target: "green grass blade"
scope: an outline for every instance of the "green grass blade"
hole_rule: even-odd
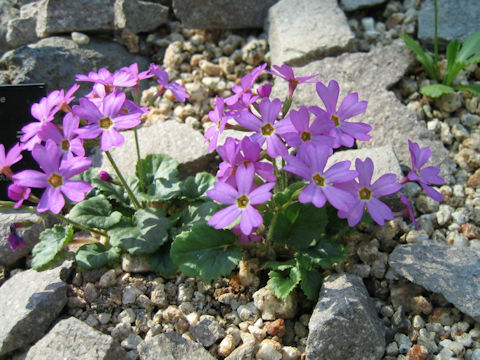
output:
[[[479,52],[480,52],[480,30],[479,30],[467,38],[463,44],[463,45],[458,55],[458,61],[464,62],[465,61],[470,57],[474,55]]]
[[[402,34],[401,37],[405,43],[416,55],[417,60],[421,63],[425,71],[426,71],[430,78],[438,80],[438,75],[435,70],[434,62],[431,56],[423,50],[419,43],[406,34]]]

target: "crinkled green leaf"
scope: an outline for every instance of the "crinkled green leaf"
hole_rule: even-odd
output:
[[[109,201],[102,196],[97,196],[78,203],[72,208],[69,214],[70,219],[84,225],[101,229],[108,229],[110,228],[119,222],[122,216],[120,212],[116,211],[112,212],[112,207]]]
[[[191,176],[185,179],[181,184],[181,194],[187,198],[193,200],[200,198],[207,198],[206,191],[212,188],[216,178],[212,175],[206,172],[196,173],[195,177]]]
[[[285,298],[294,290],[296,286],[300,281],[300,274],[299,270],[295,267],[294,267],[289,270],[282,272],[286,275],[276,271],[270,271],[268,275],[270,279],[269,279],[267,283],[270,289],[275,295],[276,297],[281,299]]]
[[[62,259],[65,254],[63,250],[65,245],[67,245],[73,238],[73,230],[72,226],[64,226],[57,224],[53,228],[47,229],[42,232],[39,237],[40,241],[35,246],[32,251],[33,258],[32,263],[32,268],[38,271],[44,270]]]
[[[322,282],[322,277],[320,273],[316,270],[308,270],[300,266],[298,269],[300,274],[300,280],[301,278],[300,286],[303,291],[309,300],[317,300],[320,290]]]
[[[126,250],[131,254],[135,255],[142,254],[151,254],[158,250],[168,239],[168,231],[171,225],[169,221],[161,210],[145,209],[140,209],[134,214],[136,226],[126,227],[116,227],[109,230],[108,233],[112,246],[117,246]]]
[[[171,276],[175,274],[177,270],[177,266],[173,262],[170,255],[170,244],[165,244],[158,250],[153,254],[149,256],[149,264],[153,271],[155,271],[166,277]]]
[[[217,204],[212,201],[205,202],[198,202],[188,205],[185,209],[181,218],[181,229],[184,231],[189,230],[195,223],[200,222],[207,222],[212,215],[221,209],[221,205]]]
[[[438,80],[438,75],[435,70],[434,62],[432,58],[428,53],[424,51],[419,43],[406,34],[399,35],[405,43],[416,55],[417,60],[421,63],[425,71],[426,71],[430,78]]]
[[[467,85],[459,85],[455,86],[455,89],[460,90],[465,90],[470,92],[474,95],[480,97],[480,84],[471,84]]]
[[[455,90],[451,87],[443,84],[431,84],[421,88],[420,92],[424,95],[434,98],[440,97],[442,95],[450,93],[454,91]]]
[[[183,232],[176,237],[172,244],[170,254],[173,261],[184,274],[188,276],[198,276],[204,280],[209,281],[228,274],[234,269],[242,257],[242,249],[236,243],[236,237],[231,231],[223,230],[216,230],[205,223],[197,223],[188,231]]]
[[[120,185],[117,185],[111,182],[103,181],[97,178],[91,180],[91,184],[97,189],[99,194],[104,195],[107,199],[114,200],[124,207],[130,207],[130,200],[126,191],[124,187]]]
[[[340,262],[344,260],[346,256],[344,247],[340,244],[336,242],[333,242],[323,238],[319,240],[315,247],[310,248],[296,252],[295,257],[297,260],[304,268],[309,269],[308,263],[312,266],[319,266],[323,268],[330,268],[334,264]]]
[[[462,62],[467,61],[471,56],[476,55],[479,51],[480,53],[480,30],[475,32],[475,33],[471,35],[465,40],[457,58],[457,61]]]
[[[320,238],[324,234],[328,219],[325,208],[318,208],[311,204],[305,204],[295,203],[280,212],[274,224],[270,224],[273,228],[272,240],[277,243],[288,246],[295,249],[307,249],[315,240]]]
[[[92,243],[86,244],[80,247],[76,254],[75,258],[79,266],[84,269],[89,270],[99,268],[107,264],[120,259],[122,252],[120,248],[116,247],[112,247],[107,250],[105,246],[101,243],[96,242]]]

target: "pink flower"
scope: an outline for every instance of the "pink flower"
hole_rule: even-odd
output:
[[[347,218],[349,226],[354,226],[359,223],[362,218],[365,207],[374,221],[380,225],[384,225],[385,220],[392,220],[394,216],[391,210],[388,206],[378,199],[378,197],[393,194],[401,189],[401,185],[396,182],[396,174],[384,174],[371,185],[371,181],[374,169],[373,161],[367,157],[364,162],[357,158],[355,163],[358,174],[358,182],[356,181],[341,184],[338,186],[353,193],[354,200],[348,212],[340,211],[338,214],[340,218]]]
[[[295,77],[293,70],[290,66],[285,64],[281,66],[273,65],[273,67],[276,71],[272,70],[270,73],[287,81],[289,85],[288,97],[292,97],[293,94],[298,84],[305,83],[314,83],[318,81],[309,81],[313,78],[317,77],[319,74],[309,76],[299,77]]]
[[[18,209],[23,203],[24,201],[29,199],[31,193],[31,189],[30,188],[26,188],[17,184],[13,183],[14,184],[10,184],[7,190],[8,197],[12,200],[16,201],[15,205],[13,207],[14,209]]]
[[[184,88],[179,84],[173,81],[169,83],[169,77],[168,73],[155,64],[153,62],[150,66],[149,71],[157,77],[157,81],[161,86],[160,91],[159,89],[159,94],[162,94],[166,89],[170,90],[173,95],[177,101],[181,102],[185,102],[186,99],[190,97]]]
[[[138,63],[134,63],[129,66],[130,67],[125,67],[121,69],[120,68],[120,72],[124,72],[128,74],[129,74],[132,79],[135,79],[135,85],[133,85],[135,95],[138,91],[138,88],[140,81],[154,76],[149,70],[145,71],[139,73],[138,68]]]
[[[254,179],[254,171],[252,166],[246,167],[241,166],[236,170],[236,188],[224,182],[215,182],[214,189],[207,191],[207,195],[214,200],[229,206],[219,211],[212,216],[208,222],[208,224],[215,227],[215,229],[222,229],[228,227],[240,217],[240,230],[245,235],[250,235],[254,228],[258,228],[264,222],[260,212],[253,207],[266,202],[272,197],[271,189],[276,185],[273,182],[264,184],[254,189],[253,177]]]
[[[97,84],[102,84],[108,89],[107,92],[108,94],[118,87],[131,87],[136,85],[137,81],[134,77],[132,77],[130,72],[126,71],[120,71],[113,74],[105,68],[101,68],[98,72],[91,72],[87,75],[77,74],[76,77],[76,81],[80,81],[93,82]]]
[[[41,140],[38,134],[43,128],[54,126],[51,122],[54,118],[54,116],[58,108],[56,93],[52,93],[47,97],[42,98],[39,103],[32,104],[31,115],[40,122],[32,122],[26,125],[21,129],[23,134],[19,140],[24,143],[24,149],[31,151],[36,144],[41,143]]]
[[[204,134],[205,142],[209,142],[208,150],[213,151],[217,147],[217,143],[219,134],[223,132],[227,123],[229,116],[224,115],[224,99],[216,96],[215,103],[215,109],[209,112],[209,118],[214,124],[207,129]]]
[[[81,138],[92,139],[101,136],[100,143],[100,148],[104,151],[108,151],[114,146],[121,146],[124,142],[124,137],[116,130],[130,129],[141,123],[141,113],[124,114],[120,111],[124,105],[126,97],[124,93],[111,93],[105,97],[103,105],[100,109],[93,103],[86,99],[80,99],[80,104],[73,107],[74,113],[88,121],[88,125],[75,131]]]
[[[53,91],[49,96],[49,98],[51,94],[51,99],[52,105],[55,105],[54,111],[57,112],[61,110],[65,112],[71,112],[71,109],[69,105],[75,98],[73,95],[81,86],[75,83],[66,93],[63,89]]]
[[[37,212],[43,212],[50,210],[53,214],[58,214],[64,206],[65,202],[63,195],[73,201],[81,201],[85,198],[85,194],[92,189],[91,185],[84,181],[73,181],[68,179],[74,176],[81,173],[86,170],[91,166],[91,159],[78,157],[63,161],[60,161],[60,153],[54,141],[48,140],[45,146],[37,144],[32,151],[32,155],[39,165],[43,172],[32,170],[25,170],[12,176],[14,183],[21,186],[35,188],[46,188],[43,193],[37,206]]]
[[[258,97],[251,94],[251,90],[255,82],[265,69],[267,65],[265,62],[265,64],[258,66],[252,70],[249,74],[245,75],[241,80],[241,85],[237,85],[233,86],[232,91],[235,94],[225,99],[225,104],[227,104],[230,109],[237,109],[239,110],[248,107],[248,105],[254,102]]]
[[[6,176],[10,178],[12,177],[13,173],[10,167],[22,159],[21,151],[22,153],[22,147],[18,142],[7,152],[9,153],[5,154],[5,149],[3,144],[0,144],[0,174],[4,174]]]
[[[400,195],[400,198],[401,202],[405,204],[407,208],[406,208],[408,216],[414,225],[416,230],[420,230],[420,226],[418,222],[416,221],[413,208],[412,205],[406,196],[402,195]]]
[[[10,244],[10,248],[12,251],[16,251],[18,249],[22,249],[24,246],[24,238],[17,233],[17,227],[21,227],[21,223],[14,223],[10,225],[10,233],[7,240]]]
[[[327,134],[335,138],[334,149],[341,146],[352,147],[355,139],[363,141],[371,140],[368,132],[372,130],[370,125],[363,123],[359,123],[347,122],[346,120],[365,112],[367,105],[367,101],[358,101],[358,93],[352,93],[346,96],[338,109],[336,108],[339,94],[339,85],[335,80],[331,80],[327,88],[323,83],[318,82],[315,89],[325,105],[326,110],[316,106],[310,106],[310,111],[325,121],[330,121],[334,124],[334,128]]]
[[[241,244],[248,245],[252,242],[259,242],[262,238],[262,236],[254,234],[252,233],[256,231],[256,229],[253,229],[251,234],[247,235],[243,234],[240,229],[240,225],[235,225],[231,230],[234,234],[238,236],[238,242]]]

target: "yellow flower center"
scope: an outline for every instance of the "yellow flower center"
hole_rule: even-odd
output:
[[[360,190],[359,191],[359,196],[361,200],[370,200],[372,192],[371,190],[366,187],[364,187]]]
[[[237,204],[238,208],[246,208],[249,203],[249,198],[244,194],[237,198]]]
[[[340,120],[338,116],[334,114],[332,114],[331,117],[331,121],[333,121],[336,127],[340,126]]]
[[[267,123],[261,127],[262,135],[267,136],[271,136],[274,132],[275,129],[274,128],[270,123]]]
[[[57,187],[61,186],[63,184],[63,180],[62,176],[61,176],[57,174],[53,173],[53,175],[52,173],[48,179],[49,184],[56,188]]]
[[[318,174],[313,175],[313,180],[316,185],[322,187],[325,185],[325,178],[321,176],[321,175],[317,173]]]
[[[112,119],[111,121],[110,117],[106,117],[99,120],[99,122],[100,128],[108,130],[113,124]]]
[[[305,142],[310,141],[311,139],[311,133],[309,132],[303,131],[300,136],[302,141]]]
[[[69,150],[70,146],[70,144],[68,140],[64,139],[63,141],[62,139],[61,146],[61,150],[66,152],[67,151]]]

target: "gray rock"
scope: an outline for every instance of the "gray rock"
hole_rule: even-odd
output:
[[[74,31],[106,31],[110,32],[114,30],[113,0],[78,0],[74,1],[62,0],[42,0],[39,4],[36,30],[37,36],[42,37],[57,34],[68,33]]]
[[[112,72],[137,61],[140,70],[146,69],[148,65],[148,60],[140,56],[134,56],[117,43],[92,39],[89,44],[80,46],[70,39],[62,37],[49,37],[35,43],[12,50],[4,54],[0,61],[0,69],[9,69],[7,73],[10,83],[14,84],[35,83],[46,83],[48,91],[62,88],[67,89],[73,85],[76,74],[87,74],[102,67],[108,68]]]
[[[147,127],[145,126],[138,129],[141,156],[144,157],[151,153],[165,154],[170,155],[180,163],[180,171],[184,174],[193,174],[204,169],[209,160],[209,154],[202,135],[187,125],[170,120],[165,122],[157,122]],[[123,146],[113,148],[110,152],[118,166],[124,175],[133,175],[135,170],[134,164],[136,164],[137,158],[136,152],[131,150],[135,149],[135,145],[133,132],[124,132],[125,142]],[[98,148],[97,152],[92,156],[93,166],[98,167],[113,174],[113,169],[108,160]]]
[[[172,8],[175,14],[187,28],[193,28],[231,29],[252,28],[263,28],[269,7],[279,0],[265,0],[261,1],[253,0],[245,0],[241,1],[233,0],[173,0]]]
[[[225,331],[222,327],[217,321],[213,321],[209,319],[203,319],[196,325],[191,327],[191,331],[196,340],[200,343],[205,347],[208,347],[215,343],[216,341],[225,336]]]
[[[46,271],[40,272],[30,269],[15,275],[5,282],[0,288],[0,329],[0,356],[25,346],[37,340],[44,335],[49,326],[57,317],[67,302],[67,285],[63,280],[73,262],[65,262],[62,266]]]
[[[326,359],[330,360],[341,359],[380,359],[384,353],[385,347],[385,329],[382,321],[378,318],[373,301],[370,297],[362,281],[358,276],[346,274],[335,274],[324,279],[318,302],[310,319],[309,326],[309,333],[306,350],[307,358],[314,359]]]
[[[162,25],[166,24],[168,20],[168,16],[169,8],[160,4],[136,0],[116,0],[114,7],[114,24],[116,28],[122,29],[126,28],[135,34],[145,32],[151,31]]]
[[[29,17],[27,18],[19,18],[13,19],[8,22],[7,27],[6,40],[10,47],[15,48],[27,44],[36,42],[38,38],[35,31],[36,23],[36,17]]]
[[[478,30],[478,20],[480,17],[480,3],[476,0],[459,0],[455,1],[443,0],[438,0],[438,34],[440,44],[446,46],[447,42],[456,39],[463,41],[470,35]],[[434,11],[433,0],[427,0],[422,3],[422,7],[418,16],[418,38],[423,42],[433,45],[434,29]]]
[[[432,157],[429,164],[441,167],[443,175],[450,173],[450,160],[447,151],[441,142],[435,139],[435,134],[431,132],[417,120],[416,114],[404,106],[396,97],[393,92],[387,90],[401,79],[414,59],[409,49],[400,45],[393,45],[365,53],[344,54],[340,56],[313,62],[301,68],[294,68],[296,76],[310,75],[320,73],[318,79],[327,85],[330,80],[334,79],[339,83],[340,89],[339,103],[348,94],[356,91],[359,95],[359,100],[368,100],[368,106],[365,113],[351,120],[370,124],[373,129],[370,133],[371,141],[357,141],[358,148],[372,148],[387,145],[392,145],[401,165],[411,166],[410,156],[407,139],[418,142],[421,147],[429,146],[432,151]],[[315,89],[315,84],[301,84],[295,92],[292,109],[301,105],[311,105],[324,106]],[[272,95],[284,99],[288,87],[285,81],[276,78]]]
[[[345,11],[352,11],[381,4],[387,1],[385,0],[341,0],[340,3],[342,7]]]
[[[51,216],[47,216],[45,220],[41,222],[41,217],[34,213],[26,211],[16,211],[2,210],[0,213],[0,266],[11,266],[18,260],[26,256],[32,249],[39,239],[39,234],[46,228],[50,227],[55,223],[55,219]],[[17,233],[24,238],[24,248],[12,251],[7,240],[10,233],[10,224],[17,222],[27,222],[25,221],[40,222],[30,227],[17,229]]]
[[[141,360],[153,359],[172,360],[189,360],[193,359],[198,360],[214,360],[213,356],[199,344],[189,340],[176,333],[172,332],[157,335],[140,343],[137,348]]]
[[[390,266],[399,274],[414,283],[420,285],[429,291],[441,294],[457,308],[478,321],[480,317],[480,250],[472,247],[468,248],[458,247],[435,241],[421,241],[417,243],[397,246],[390,256],[389,261]]]
[[[344,13],[338,6],[336,0],[326,0],[322,1],[312,0],[282,0],[270,8],[268,16],[268,38],[270,47],[272,64],[280,65],[285,64],[299,66],[305,65],[309,62],[328,56],[336,55],[351,49],[354,40],[354,36],[349,27]]]
[[[128,355],[112,337],[104,334],[81,321],[71,316],[70,318],[59,321],[50,331],[29,350],[25,359],[26,360],[75,359],[123,360],[129,360]]]
[[[246,343],[237,347],[230,355],[225,358],[225,360],[245,360],[254,359],[255,354],[258,349],[258,344],[256,343]]]
[[[16,8],[11,0],[0,0],[0,56],[6,51],[10,48],[6,40],[7,24],[10,20],[19,16],[19,10]]]

